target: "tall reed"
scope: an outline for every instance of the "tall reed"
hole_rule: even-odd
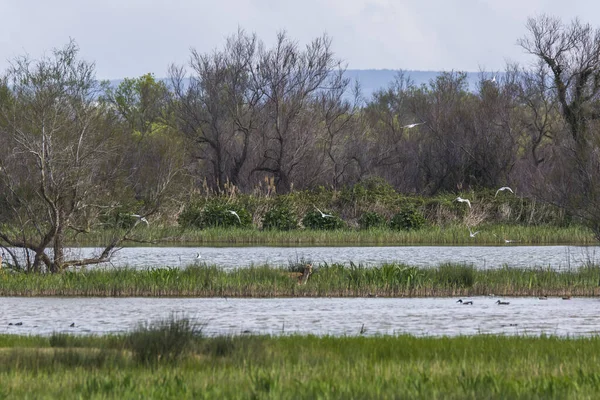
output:
[[[543,267],[529,269],[504,267],[498,269],[480,270],[471,265],[447,264],[429,268],[422,268],[399,263],[390,263],[374,267],[352,264],[348,265],[323,263],[313,265],[313,273],[305,284],[299,285],[297,279],[287,272],[295,265],[274,267],[266,265],[225,271],[216,266],[200,265],[180,269],[171,267],[136,270],[128,268],[71,272],[60,274],[25,274],[0,272],[0,296],[172,296],[211,297],[215,296],[242,297],[338,296],[343,297],[370,296],[400,297],[409,296],[461,296],[490,294],[520,296],[558,295],[594,296],[600,294],[600,266],[588,265],[563,271],[557,271]]]

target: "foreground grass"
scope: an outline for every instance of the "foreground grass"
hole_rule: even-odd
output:
[[[367,230],[354,230],[350,229],[330,231],[300,230],[284,231],[267,231],[256,229],[224,229],[214,228],[202,230],[183,229],[175,227],[161,227],[140,225],[134,235],[137,240],[165,244],[172,243],[202,245],[227,244],[252,245],[260,244],[273,245],[338,245],[342,244],[363,245],[385,245],[414,244],[433,245],[502,244],[505,238],[517,241],[523,244],[585,244],[598,244],[592,233],[588,228],[581,226],[561,227],[545,226],[501,225],[483,225],[472,229],[482,231],[474,238],[470,238],[468,229],[465,225],[433,226],[413,231],[396,231],[384,228]],[[84,237],[78,237],[70,239],[71,245],[100,245],[109,241],[115,232],[109,231],[95,231]]]
[[[259,336],[206,338],[201,335],[188,336],[174,359],[169,343],[191,331],[183,329],[167,335],[140,335],[139,331],[126,336],[80,337],[57,335],[49,338],[0,336],[0,398],[82,398],[285,399],[419,398],[424,399],[595,399],[600,389],[600,338],[515,337],[485,336],[447,338],[387,337],[327,337],[297,336],[277,337]],[[137,349],[142,344],[155,348],[154,358],[141,358]]]
[[[479,270],[472,266],[448,264],[432,268],[422,268],[401,264],[387,264],[377,267],[330,265],[314,265],[314,272],[303,286],[288,273],[299,266],[281,267],[259,266],[237,269],[227,272],[216,266],[191,266],[184,269],[172,268],[91,270],[58,274],[24,274],[0,272],[0,296],[106,296],[241,297],[289,297],[300,296],[323,297],[352,297],[375,296],[389,297],[446,296],[471,296],[492,294],[510,296],[566,295],[581,296],[600,296],[600,266],[589,265],[560,273],[549,268],[524,269],[508,267],[490,270]]]

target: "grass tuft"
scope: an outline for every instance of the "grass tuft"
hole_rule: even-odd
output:
[[[126,343],[126,347],[132,351],[134,359],[139,362],[145,364],[155,364],[160,361],[174,362],[180,359],[185,355],[190,352],[196,339],[202,335],[202,326],[192,323],[188,318],[179,318],[173,315],[168,319],[150,323],[142,323],[131,333],[127,336]]]

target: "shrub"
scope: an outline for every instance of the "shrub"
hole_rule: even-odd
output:
[[[184,355],[190,350],[195,339],[201,336],[202,330],[202,326],[197,325],[184,318],[180,319],[172,315],[169,319],[149,324],[140,324],[137,329],[128,335],[126,339],[126,346],[131,349],[135,360],[142,363],[155,363],[159,361],[176,361]]]
[[[359,225],[361,229],[368,229],[380,227],[385,226],[386,222],[385,218],[381,215],[375,212],[367,212],[362,214],[358,221]]]
[[[425,219],[422,213],[417,210],[413,208],[405,208],[393,216],[390,222],[390,228],[396,230],[417,230],[424,226],[425,222]]]
[[[302,221],[303,224],[306,228],[316,230],[331,230],[340,229],[344,228],[345,224],[341,218],[335,215],[324,217],[317,211],[311,211],[305,215]],[[329,214],[327,211],[325,214]]]
[[[242,208],[232,205],[225,204],[218,202],[208,202],[205,206],[201,213],[202,225],[203,228],[212,227],[248,227],[252,225],[252,218],[249,212]],[[240,219],[234,215],[231,211],[236,212]]]
[[[199,228],[201,229],[211,227],[248,227],[252,225],[252,218],[249,212],[243,208],[216,200],[206,203],[202,208],[198,202],[187,205],[183,212],[179,215],[178,220],[179,225],[185,228]],[[234,211],[239,217],[239,219],[230,211]]]
[[[274,229],[286,231],[289,230],[296,229],[298,225],[298,221],[295,215],[291,209],[286,205],[279,205],[266,212],[262,220],[262,224],[264,229]]]
[[[185,228],[202,228],[202,208],[199,203],[195,202],[187,205],[184,209],[178,216],[177,221],[179,225]]]

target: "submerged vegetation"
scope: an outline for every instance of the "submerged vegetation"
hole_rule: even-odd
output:
[[[207,337],[187,320],[171,320],[123,335],[98,337],[57,334],[50,337],[20,337],[9,335],[0,336],[0,396],[10,398],[131,398],[222,398],[235,399],[258,398],[297,399],[397,398],[450,399],[481,398],[542,399],[595,398],[600,388],[600,377],[597,366],[600,361],[600,338],[516,337],[490,336],[427,338],[407,336],[358,337],[270,336],[231,336]]]
[[[507,296],[600,296],[600,266],[591,265],[560,272],[547,268],[524,269],[504,267],[499,269],[479,270],[472,265],[448,264],[430,268],[422,268],[401,264],[387,264],[377,267],[367,267],[360,265],[321,264],[313,266],[313,272],[305,284],[298,284],[297,275],[298,266],[281,267],[257,266],[226,271],[216,266],[191,266],[187,268],[155,268],[143,270],[123,269],[79,271],[60,274],[40,274],[0,273],[0,296],[174,296],[213,297],[217,296],[236,297],[354,297],[377,296],[391,297],[448,296],[472,296],[493,294]]]

